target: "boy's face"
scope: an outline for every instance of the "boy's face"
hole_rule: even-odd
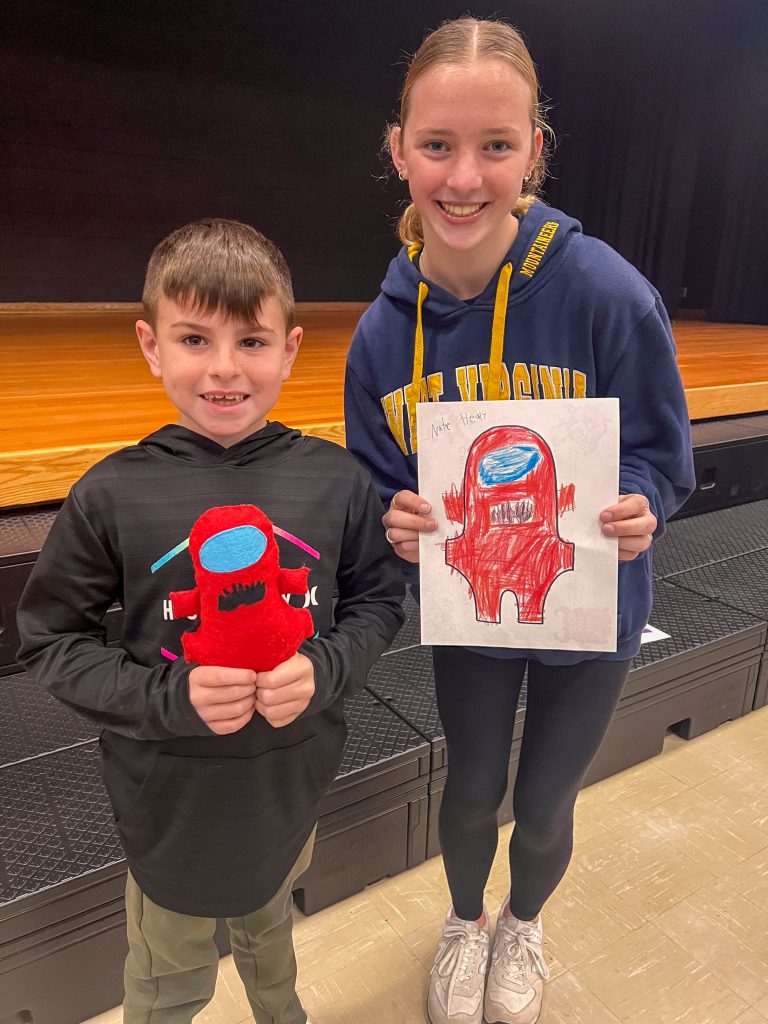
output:
[[[288,379],[302,338],[302,328],[296,327],[287,334],[283,315],[276,297],[265,298],[256,324],[227,319],[221,312],[209,313],[182,306],[162,295],[158,304],[155,327],[140,319],[135,326],[140,346],[154,376],[161,378],[167,395],[179,411],[179,424],[228,448],[263,427],[280,394],[282,383]]]

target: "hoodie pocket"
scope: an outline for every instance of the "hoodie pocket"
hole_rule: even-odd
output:
[[[132,807],[117,822],[128,859],[152,872],[183,871],[189,879],[203,880],[229,872],[238,875],[245,855],[269,859],[271,849],[279,849],[316,818],[317,805],[334,778],[336,770],[317,735],[312,735],[291,746],[270,749],[252,757],[199,757],[159,752]]]
[[[619,563],[618,582],[618,608],[617,639],[619,646],[640,633],[649,620],[652,603],[652,591],[651,560],[644,554],[636,559]]]

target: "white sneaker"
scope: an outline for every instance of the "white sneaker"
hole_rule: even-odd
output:
[[[484,926],[452,917],[452,909],[446,918],[431,974],[427,1008],[431,1024],[483,1024],[483,999],[490,945],[490,933],[487,914],[483,907],[487,922]]]
[[[508,903],[507,898],[499,911],[485,997],[484,1014],[487,1024],[535,1024],[541,1013],[544,982],[550,975],[543,956],[541,915],[533,922],[523,922],[512,916],[503,916]]]

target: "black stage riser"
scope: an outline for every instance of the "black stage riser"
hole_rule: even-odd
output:
[[[696,480],[696,489],[674,518],[683,518],[768,498],[768,415],[761,414],[756,416],[701,422],[692,425],[692,439]]]

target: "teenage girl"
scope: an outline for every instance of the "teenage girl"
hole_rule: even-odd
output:
[[[535,198],[545,176],[543,122],[536,71],[520,35],[505,23],[464,18],[448,23],[427,37],[410,64],[402,94],[399,122],[388,133],[391,158],[412,199],[399,224],[402,249],[390,265],[381,293],[360,321],[349,353],[346,388],[347,445],[370,472],[386,503],[386,537],[406,564],[418,562],[418,533],[437,528],[430,509],[439,496],[418,493],[415,423],[416,402],[486,399],[521,400],[618,396],[621,410],[620,496],[600,514],[602,532],[619,540],[618,644],[615,654],[434,647],[436,695],[448,747],[448,774],[438,824],[451,901],[431,976],[427,1010],[433,1024],[532,1023],[539,1017],[547,969],[542,952],[541,909],[564,875],[571,856],[574,804],[582,781],[610,723],[651,608],[651,542],[693,488],[689,422],[668,318],[656,289],[605,243],[582,234],[579,222]],[[515,826],[509,848],[511,888],[499,912],[493,945],[483,895],[498,840],[496,813],[504,794],[516,707],[526,665],[528,689],[525,729],[514,791]]]

